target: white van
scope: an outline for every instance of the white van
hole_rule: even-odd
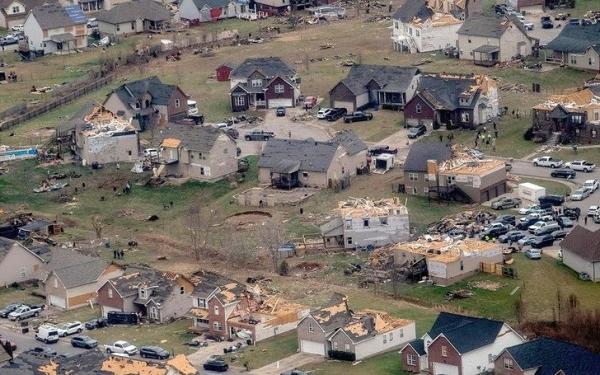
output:
[[[38,329],[38,331],[34,337],[38,340],[44,342],[47,344],[55,343],[59,341],[59,333],[56,327],[49,325],[41,325]]]

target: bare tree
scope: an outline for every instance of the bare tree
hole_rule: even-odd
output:
[[[104,224],[102,221],[101,217],[97,215],[93,216],[92,216],[91,220],[92,226],[95,232],[97,239],[101,239],[102,237],[102,233],[104,228]]]
[[[247,266],[256,259],[256,250],[258,246],[255,236],[248,232],[233,231],[227,235],[222,244],[221,249],[221,253],[229,264],[239,268],[242,267]]]
[[[191,241],[192,252],[196,260],[198,262],[207,251],[211,237],[211,229],[216,221],[214,210],[210,210],[208,207],[204,207],[197,203],[187,209],[185,215],[185,226]],[[206,201],[201,197],[197,200],[200,202]]]
[[[262,247],[266,252],[272,263],[272,268],[274,272],[278,272],[278,268],[280,259],[279,248],[286,240],[287,237],[284,226],[282,224],[282,219],[279,215],[275,215],[270,219],[264,222],[257,231],[258,238]]]

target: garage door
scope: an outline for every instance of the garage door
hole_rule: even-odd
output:
[[[291,107],[293,106],[292,99],[270,99],[268,103],[269,108],[286,107]]]
[[[104,318],[108,318],[107,317],[108,312],[115,311],[120,312],[121,310],[122,309],[105,306],[102,306],[102,313]]]
[[[458,375],[459,373],[458,367],[456,366],[446,364],[438,363],[433,363],[433,375]]]
[[[316,354],[321,355],[325,355],[325,346],[323,343],[306,340],[301,340],[301,351],[305,353]]]
[[[49,298],[49,303],[50,305],[62,308],[66,308],[66,302],[64,298],[60,298],[60,297],[52,295],[50,295]]]
[[[354,110],[354,104],[353,102],[339,101],[334,101],[334,107],[337,108],[346,108],[348,112],[353,112]]]

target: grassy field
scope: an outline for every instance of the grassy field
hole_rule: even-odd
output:
[[[297,333],[293,331],[294,332],[282,334],[260,342],[253,346],[246,347],[243,352],[226,356],[229,362],[238,367],[243,367],[247,364],[248,368],[253,369],[257,369],[296,353],[298,348],[298,340]]]
[[[401,370],[401,358],[397,351],[393,351],[364,360],[355,365],[349,362],[329,360],[323,363],[316,364],[302,367],[301,369],[307,371],[314,371],[310,374],[337,375],[352,375],[375,374],[388,374],[407,375],[409,374]]]
[[[549,155],[559,158],[565,162],[575,160],[579,160],[583,159],[594,163],[598,166],[600,166],[600,148],[590,148],[588,149],[580,149],[576,152],[571,149],[563,149],[556,152],[549,153]]]
[[[520,182],[527,182],[535,184],[542,187],[546,188],[547,194],[554,194],[563,195],[570,194],[571,190],[571,187],[575,187],[574,185],[566,182],[565,183],[558,181],[547,180],[543,179],[529,178],[521,178]]]
[[[42,298],[32,295],[33,288],[25,287],[8,287],[0,289],[0,309],[7,305],[13,303],[39,304],[45,302]]]

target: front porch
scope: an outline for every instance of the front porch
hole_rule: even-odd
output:
[[[93,12],[101,10],[104,10],[104,0],[82,0],[84,1],[79,1],[79,4],[83,12]]]
[[[498,46],[487,45],[483,45],[473,50],[473,61],[475,65],[490,67],[496,65],[499,61],[499,54],[500,50]]]
[[[296,187],[300,187],[299,174],[300,162],[291,160],[281,160],[271,171],[271,185],[276,188],[290,190]]]
[[[378,91],[377,99],[377,103],[381,108],[386,109],[398,110],[403,109],[406,102],[406,93],[394,92]]]
[[[77,49],[76,42],[76,38],[70,33],[65,33],[61,34],[52,35],[46,43],[54,45],[54,48],[50,47],[51,51],[52,49],[54,54],[68,54],[73,52]]]

